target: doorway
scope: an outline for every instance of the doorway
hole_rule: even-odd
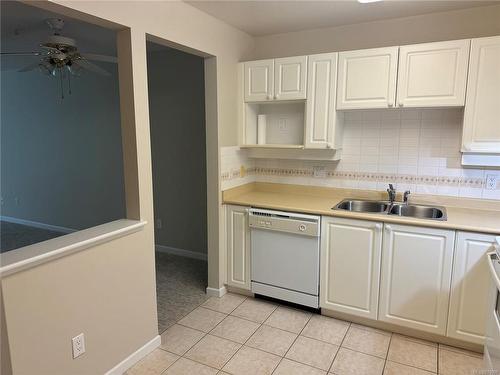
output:
[[[208,274],[207,259],[207,186],[205,96],[204,58],[172,48],[148,41],[147,50],[149,105],[153,182],[157,299],[159,332],[161,333],[206,300],[206,291]]]

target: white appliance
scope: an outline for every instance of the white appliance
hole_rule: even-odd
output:
[[[485,350],[484,360],[486,369],[491,371],[491,373],[500,373],[500,237],[496,237],[496,242],[495,251],[491,252],[487,254],[490,274],[492,280],[489,292],[489,305],[487,319]]]
[[[252,208],[249,212],[249,226],[251,230],[251,289],[253,293],[267,296],[315,308],[319,308],[319,294],[320,216]]]

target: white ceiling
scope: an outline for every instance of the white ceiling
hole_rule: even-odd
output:
[[[186,0],[186,2],[199,9],[253,36],[260,36],[326,27],[331,27],[394,18],[454,10],[487,5],[500,4],[498,1],[470,1],[458,0],[436,1],[394,0],[365,4],[361,4],[355,0],[331,1],[312,1],[308,0],[298,1],[283,0],[279,1],[256,1],[234,0],[219,1],[205,0]]]

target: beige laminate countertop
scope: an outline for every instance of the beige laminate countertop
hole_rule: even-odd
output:
[[[391,223],[460,230],[495,234],[500,235],[500,201],[437,196],[417,195],[411,196],[409,203],[433,205],[445,207],[447,212],[447,221],[413,218],[374,213],[358,213],[330,209],[346,198],[365,199],[377,199],[386,200],[386,192],[367,191],[351,189],[341,189],[295,185],[264,183],[250,183],[223,192],[223,203],[287,211],[384,222]],[[397,200],[401,200],[399,194]]]

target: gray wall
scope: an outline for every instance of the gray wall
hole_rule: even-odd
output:
[[[2,215],[75,229],[82,229],[125,217],[125,208],[117,67],[114,63],[101,65],[113,74],[108,78],[89,73],[72,80],[72,95],[67,95],[61,102],[60,95],[60,85],[58,79],[45,76],[36,71],[25,73],[10,71],[1,71],[1,193],[3,201],[1,208]]]
[[[207,253],[207,214],[205,113],[204,100],[204,60],[196,56],[148,43],[148,76],[154,198],[154,218],[162,220],[162,229],[155,229],[155,244],[203,253]]]

